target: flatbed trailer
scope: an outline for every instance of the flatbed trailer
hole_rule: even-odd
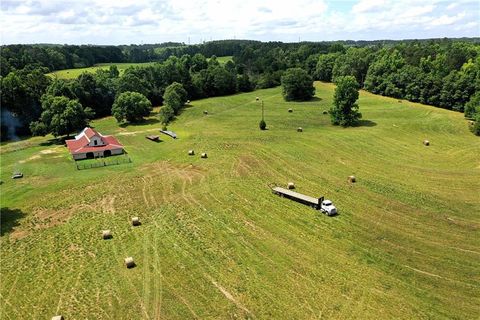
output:
[[[306,195],[287,189],[280,187],[273,187],[272,189],[273,193],[274,193],[282,197],[285,197],[291,199],[300,203],[308,205],[318,210],[321,209],[321,204],[324,198],[322,198],[324,197],[316,198]]]

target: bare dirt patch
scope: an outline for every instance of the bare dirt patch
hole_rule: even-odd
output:
[[[261,164],[252,156],[248,155],[242,155],[244,156],[240,156],[236,162],[234,162],[232,170],[234,175],[237,176],[245,176],[249,174],[252,170],[252,169],[257,167]]]

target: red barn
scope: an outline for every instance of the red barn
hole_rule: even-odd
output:
[[[124,150],[122,146],[114,136],[104,136],[98,132],[91,128],[87,127],[79,134],[75,136],[75,139],[66,140],[67,147],[75,160],[109,156],[123,154]]]

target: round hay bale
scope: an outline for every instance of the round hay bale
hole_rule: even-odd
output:
[[[293,182],[288,182],[287,184],[287,188],[290,189],[295,189],[295,186]]]
[[[139,226],[141,223],[139,219],[139,217],[134,217],[130,220],[132,220],[132,225],[135,226]]]
[[[474,121],[469,121],[469,125],[473,126],[475,123]]]
[[[205,152],[201,154],[201,158],[207,158],[207,156],[208,158],[207,153],[206,154]]]
[[[186,104],[190,104],[190,100],[188,100],[187,99]]]
[[[128,257],[124,259],[125,266],[128,268],[132,268],[136,265],[133,259],[133,257]]]
[[[258,100],[260,99],[257,95],[256,100],[256,101],[260,101]]]
[[[302,127],[298,127],[297,130],[297,132],[303,132],[303,128]]]
[[[112,238],[112,234],[110,230],[103,230],[102,233],[102,238],[106,240],[109,239],[110,239]]]
[[[194,153],[195,155],[194,150],[189,150],[188,153],[190,155],[194,155]]]
[[[323,112],[324,115],[328,114],[328,112],[329,111],[325,110]]]
[[[50,319],[53,320],[64,320],[64,317],[61,315],[56,315],[58,316],[54,316]]]
[[[294,112],[293,111],[293,109],[289,108],[288,111],[290,113]]]
[[[348,177],[348,182],[353,183],[357,182],[356,181],[356,177],[352,175]]]
[[[423,143],[425,146],[429,146],[430,144],[429,140],[424,140]]]
[[[203,113],[204,115],[208,115],[208,111],[206,110],[204,110]]]

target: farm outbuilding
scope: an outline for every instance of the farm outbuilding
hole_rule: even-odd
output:
[[[124,154],[124,148],[114,136],[105,136],[91,128],[87,127],[73,139],[65,141],[68,148],[74,159],[77,160],[101,157],[105,157],[113,155]]]

